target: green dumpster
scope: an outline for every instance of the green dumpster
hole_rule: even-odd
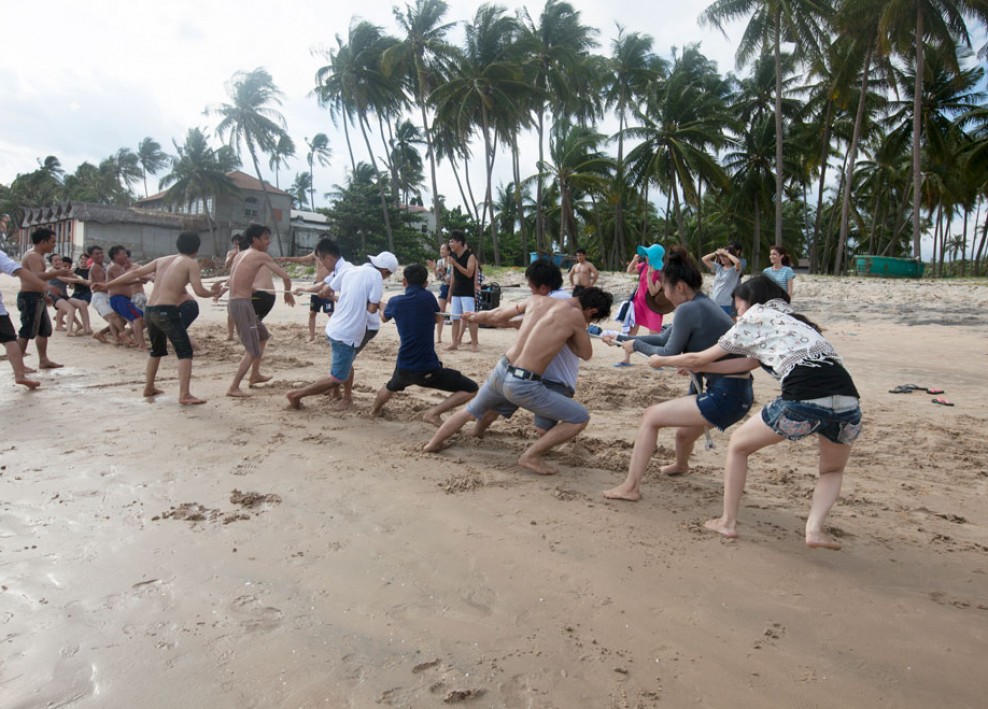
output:
[[[858,275],[898,278],[918,278],[922,276],[925,267],[925,263],[917,259],[885,257],[881,256],[864,255],[855,257],[855,268]]]

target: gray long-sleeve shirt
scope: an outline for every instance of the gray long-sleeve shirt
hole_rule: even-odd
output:
[[[733,320],[712,300],[702,293],[697,293],[693,299],[676,307],[673,325],[662,330],[659,334],[630,338],[621,336],[619,340],[635,339],[634,350],[648,355],[673,356],[685,353],[700,352],[718,343],[719,338],[734,325]]]

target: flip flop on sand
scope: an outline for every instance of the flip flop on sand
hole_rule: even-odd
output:
[[[930,388],[926,388],[925,392],[932,395],[943,394],[944,390],[939,388],[931,387]]]
[[[937,397],[932,399],[932,403],[939,405],[953,407],[955,404],[951,401],[943,397]]]
[[[889,393],[898,394],[912,393],[914,391],[914,387],[911,385],[905,384],[907,385],[899,385],[889,391]]]
[[[623,362],[623,361],[615,364],[612,366],[620,368],[625,367],[629,367],[633,366],[632,363],[628,362]]]

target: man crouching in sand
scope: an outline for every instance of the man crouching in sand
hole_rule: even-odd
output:
[[[436,452],[442,449],[444,442],[471,419],[480,419],[488,412],[508,404],[528,410],[540,416],[559,422],[528,448],[519,459],[519,465],[538,474],[549,475],[558,472],[543,461],[541,456],[551,449],[571,439],[584,429],[589,421],[589,414],[581,404],[547,388],[542,382],[542,374],[562,347],[567,346],[581,359],[588,360],[592,357],[592,345],[586,326],[592,322],[607,318],[612,304],[612,296],[596,287],[583,289],[578,296],[564,300],[535,295],[520,303],[490,311],[467,314],[468,321],[483,324],[503,325],[519,314],[524,314],[517,340],[497,364],[477,395],[466,407],[449,418],[424,448],[428,452]]]
[[[179,304],[187,298],[186,286],[190,285],[196,294],[202,297],[212,297],[220,293],[220,284],[215,282],[211,290],[204,287],[201,281],[200,268],[196,259],[200,246],[200,235],[194,232],[183,232],[178,236],[176,245],[178,254],[159,258],[140,268],[130,271],[106,283],[95,283],[92,288],[99,290],[121,287],[140,282],[144,278],[155,275],[153,290],[144,311],[144,318],[151,347],[146,370],[144,397],[151,398],[164,392],[154,385],[161,358],[167,354],[166,342],[170,341],[178,361],[179,387],[179,403],[183,405],[199,405],[207,402],[192,395],[190,391],[193,349],[180,313]]]

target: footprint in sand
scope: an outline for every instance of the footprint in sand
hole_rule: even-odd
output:
[[[264,606],[256,596],[250,595],[244,595],[234,600],[230,605],[231,614],[238,619],[241,625],[248,630],[272,630],[281,625],[284,615],[282,610],[269,606]]]

